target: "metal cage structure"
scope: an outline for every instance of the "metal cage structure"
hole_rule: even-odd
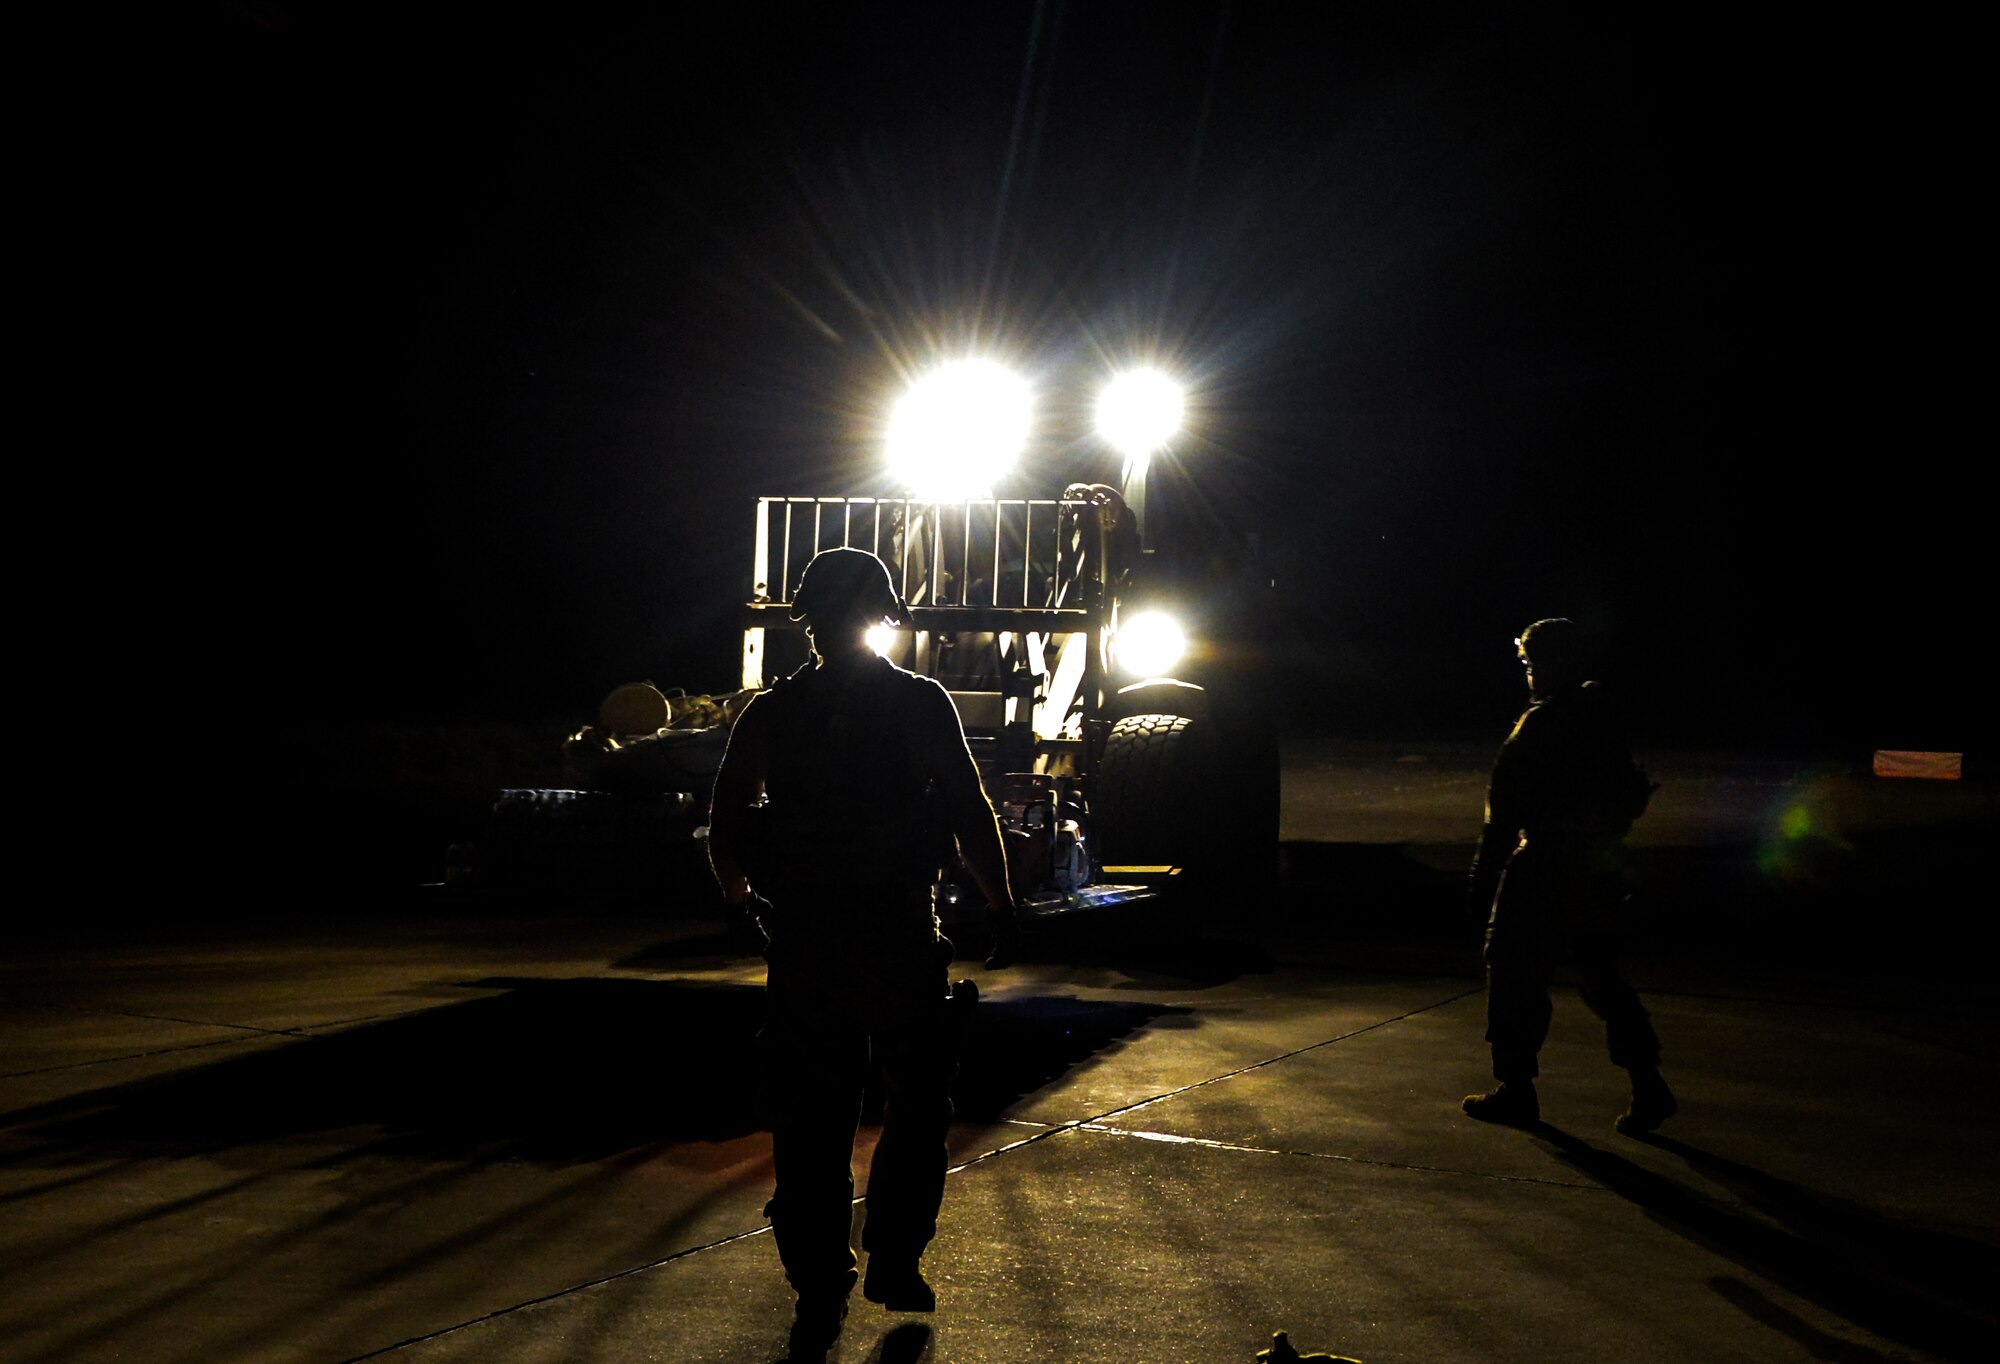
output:
[[[772,495],[758,500],[742,628],[742,688],[759,690],[810,661],[804,626],[791,618],[796,589],[815,554],[837,548],[860,548],[881,558],[907,607],[907,623],[876,645],[891,661],[940,683],[951,696],[1008,846],[1019,909],[1030,918],[1164,897],[1185,911],[1226,885],[1256,895],[1275,867],[1279,785],[1275,732],[1259,712],[1256,686],[1236,685],[1222,669],[1206,669],[1196,677],[1150,676],[1114,688],[1112,668],[1123,612],[1158,597],[1157,564],[1142,544],[1138,520],[1121,489],[1073,482],[1055,499],[935,499]]]
[[[1010,732],[1033,745],[1034,771],[1080,774],[1088,759],[1083,750],[1104,700],[1108,638],[1116,627],[1116,584],[1127,565],[1117,562],[1119,503],[1103,489],[1077,489],[1057,499],[982,498],[948,502],[857,497],[763,497],[757,502],[750,594],[745,606],[741,686],[760,688],[806,657],[800,625],[790,619],[793,594],[807,563],[822,550],[845,547],[865,549],[883,559],[909,608],[909,626],[897,633],[887,655],[903,666],[939,681],[951,694],[976,750]]]

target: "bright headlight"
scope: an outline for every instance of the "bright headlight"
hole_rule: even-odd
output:
[[[901,399],[892,413],[888,433],[888,457],[893,474],[914,496],[947,500],[987,494],[1015,463],[1028,437],[1033,400],[1026,381],[992,360],[967,360],[943,366],[922,378]]]
[[[1184,631],[1174,619],[1160,611],[1141,612],[1120,624],[1113,643],[1115,658],[1121,670],[1139,677],[1155,677],[1167,675],[1186,654],[1187,642]]]
[[[888,658],[897,645],[897,630],[886,624],[879,624],[867,629],[865,639],[870,648],[880,656]]]
[[[1099,434],[1130,460],[1143,460],[1168,441],[1181,427],[1185,399],[1181,386],[1155,369],[1136,369],[1118,376],[1102,391],[1095,411]]]

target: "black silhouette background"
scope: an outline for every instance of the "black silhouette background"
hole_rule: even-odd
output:
[[[1004,353],[1035,378],[1046,425],[1024,493],[1111,471],[1079,416],[1103,367],[1155,351],[1191,379],[1196,417],[1157,496],[1218,557],[1253,533],[1298,622],[1287,665],[1316,680],[1294,723],[1490,732],[1511,710],[1509,636],[1538,614],[1582,614],[1611,633],[1645,725],[1670,735],[1973,749],[1972,639],[1981,585],[1964,452],[1979,426],[1957,319],[1971,278],[1967,91],[1947,36],[1898,25],[1862,32],[1731,12],[1583,13],[1538,5],[1399,7],[1018,3],[839,6],[788,14],[393,11],[371,7],[209,6],[179,20],[122,121],[158,199],[137,252],[152,315],[172,324],[142,367],[160,402],[144,415],[193,441],[167,475],[179,508],[137,593],[175,605],[163,623],[211,676],[252,658],[354,716],[586,711],[610,686],[642,676],[703,691],[734,683],[733,604],[746,588],[751,498],[765,492],[884,492],[874,438],[904,368],[976,345]]]

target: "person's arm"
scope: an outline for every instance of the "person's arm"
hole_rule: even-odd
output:
[[[919,731],[930,755],[929,770],[939,785],[939,792],[964,865],[987,903],[986,918],[991,941],[985,963],[989,969],[1000,969],[1012,963],[1019,947],[1020,933],[1001,829],[992,806],[980,782],[977,766],[969,751],[957,712],[944,689],[934,684],[926,689]]]
[[[1010,914],[1014,911],[1014,898],[1010,882],[1003,841],[996,815],[981,791],[979,796],[980,810],[966,809],[955,816],[960,854],[970,875],[991,909]]]
[[[763,793],[769,745],[769,709],[761,696],[752,700],[736,721],[716,777],[709,814],[708,852],[711,868],[725,901],[732,906],[744,905],[753,893],[741,861],[753,802]]]
[[[1532,761],[1532,740],[1527,736],[1533,712],[1525,713],[1500,750],[1490,779],[1479,846],[1469,873],[1467,910],[1483,923],[1489,910],[1504,866],[1518,844],[1522,825],[1521,802]]]
[[[1010,913],[1014,905],[1003,840],[996,814],[980,782],[977,766],[970,752],[956,711],[944,689],[935,687],[928,689],[925,724],[931,748],[937,756],[936,771],[949,822],[968,872],[991,909]]]

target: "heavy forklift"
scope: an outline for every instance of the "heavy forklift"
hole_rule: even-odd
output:
[[[453,846],[444,882],[473,890],[654,895],[701,871],[708,794],[734,719],[753,695],[809,660],[803,625],[789,619],[794,591],[814,553],[841,545],[869,550],[886,562],[910,611],[908,625],[873,637],[886,658],[939,681],[950,693],[1002,825],[1025,932],[1078,912],[1131,906],[1138,918],[1180,931],[1273,890],[1277,857],[1279,776],[1266,647],[1277,628],[1271,583],[1251,557],[1170,533],[1157,544],[1146,520],[1148,465],[1179,425],[1178,390],[1152,371],[1126,377],[1099,406],[1099,427],[1125,457],[1117,483],[1068,482],[1046,498],[991,493],[1026,441],[1017,382],[988,362],[962,362],[932,371],[898,407],[887,442],[904,496],[774,495],[756,499],[741,629],[740,690],[695,698],[636,682],[614,690],[597,719],[564,741],[565,787],[503,790],[478,840]],[[939,885],[939,918],[964,925],[978,919],[979,904],[952,878]]]
[[[1118,484],[1072,481],[1047,498],[992,496],[994,432],[1007,444],[1020,425],[1004,408],[1011,380],[982,361],[940,368],[915,389],[890,424],[891,461],[912,487],[905,496],[777,495],[757,499],[742,634],[741,688],[753,693],[807,662],[803,627],[790,619],[793,594],[812,555],[837,546],[866,549],[885,561],[908,607],[908,625],[882,628],[870,640],[890,661],[936,680],[950,693],[1002,825],[1025,929],[1059,916],[1118,906],[1156,906],[1161,921],[1183,929],[1272,890],[1277,862],[1279,757],[1256,634],[1272,628],[1270,582],[1246,556],[1187,555],[1153,540],[1145,523],[1148,464],[1179,422],[1178,389],[1153,370],[1127,375],[1098,406],[1100,426],[1126,456]],[[939,918],[969,920],[978,907],[949,880],[940,893]],[[1170,607],[1206,622],[1203,637],[1190,639]]]

